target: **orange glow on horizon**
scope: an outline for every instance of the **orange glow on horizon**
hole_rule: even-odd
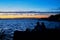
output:
[[[25,14],[21,15],[1,15],[0,13],[0,18],[46,18],[50,16],[48,15],[29,15]]]

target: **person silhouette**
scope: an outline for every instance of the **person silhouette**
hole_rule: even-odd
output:
[[[43,25],[41,25],[42,27],[42,31],[46,32],[45,31],[46,29],[44,23],[45,22],[40,23]]]
[[[42,31],[42,28],[39,22],[37,22],[37,24],[33,30],[32,31],[38,32]]]
[[[26,32],[30,32],[30,29],[28,28],[27,27]]]

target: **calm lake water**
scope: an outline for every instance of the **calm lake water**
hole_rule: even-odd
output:
[[[46,21],[35,19],[16,19],[12,20],[0,20],[0,35],[3,31],[6,36],[5,35],[4,40],[14,40],[12,38],[15,30],[23,31],[27,30],[25,29],[28,28],[33,29],[36,25],[36,24],[39,20],[40,24],[41,22],[45,22],[44,23],[47,29],[48,28],[53,28],[58,27],[56,28],[60,27],[60,22],[52,22]]]

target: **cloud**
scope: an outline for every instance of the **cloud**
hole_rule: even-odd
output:
[[[53,10],[60,10],[60,7],[56,8],[51,9]]]

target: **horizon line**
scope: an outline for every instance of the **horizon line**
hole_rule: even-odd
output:
[[[44,10],[44,12],[38,11],[0,11],[0,13],[60,13],[60,11],[49,11],[45,12]]]

